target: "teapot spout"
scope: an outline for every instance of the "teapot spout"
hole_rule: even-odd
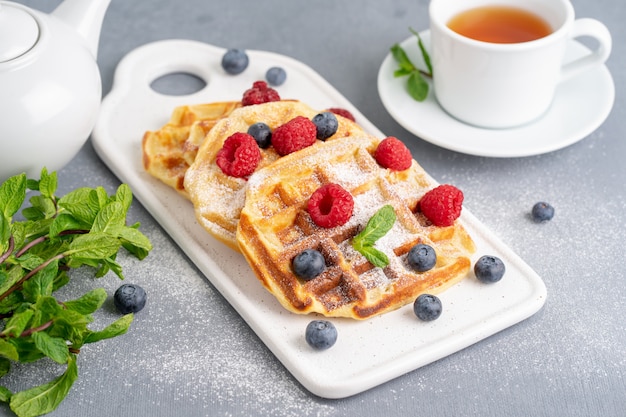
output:
[[[94,58],[97,58],[97,54],[101,29],[105,14],[111,0],[64,0],[51,14],[72,27],[85,39],[86,43]]]

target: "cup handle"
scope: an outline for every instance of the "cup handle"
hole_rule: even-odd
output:
[[[612,39],[608,28],[602,23],[597,20],[589,18],[582,18],[574,21],[570,38],[575,38],[585,36],[592,37],[598,41],[598,47],[590,53],[563,66],[561,70],[561,74],[560,81],[564,81],[573,77],[581,72],[599,64],[603,64],[608,58],[610,54],[612,46]]]

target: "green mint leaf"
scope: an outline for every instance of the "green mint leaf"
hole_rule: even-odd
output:
[[[15,361],[19,360],[19,355],[17,349],[13,344],[6,341],[0,338],[0,357]],[[4,371],[5,364],[2,360],[2,370]]]
[[[0,210],[7,218],[11,218],[21,207],[26,197],[26,185],[27,181],[25,173],[8,178],[0,187]]]
[[[64,209],[78,221],[84,224],[91,225],[99,209],[95,211],[93,210],[88,202],[90,193],[91,193],[92,189],[86,187],[82,187],[74,190],[60,198],[58,202],[58,206]]]
[[[78,230],[85,229],[89,226],[77,220],[69,213],[62,213],[55,217],[49,228],[49,234],[51,238],[57,237],[61,232],[69,230]]]
[[[23,293],[25,300],[35,304],[39,297],[52,295],[54,280],[58,272],[58,261],[54,261],[49,263],[46,267],[41,270],[23,284]]]
[[[408,56],[404,50],[400,45],[396,43],[390,48],[392,55],[398,64],[401,70],[406,71],[409,73],[416,70],[416,68],[410,60]]]
[[[107,294],[105,290],[101,288],[99,288],[88,292],[79,298],[74,300],[64,302],[65,307],[70,310],[72,310],[84,315],[90,314],[94,312],[101,307],[107,298]]]
[[[8,389],[2,386],[0,386],[0,401],[7,403],[9,402],[12,395],[12,392]]]
[[[4,328],[1,334],[5,336],[19,337],[26,328],[35,314],[33,310],[29,309],[20,312],[15,314],[9,319]]]
[[[395,69],[393,76],[394,74],[394,78],[398,78],[412,74],[415,71],[413,70],[408,70],[400,68],[396,70]]]
[[[38,189],[41,195],[49,199],[53,198],[57,188],[57,174],[55,171],[48,175],[47,169],[43,167],[41,174],[41,178],[39,182],[39,186]]]
[[[126,216],[124,210],[122,203],[115,201],[107,204],[99,211],[94,220],[91,230],[91,232],[110,232],[110,229],[117,228],[124,226]]]
[[[419,33],[413,29],[411,27],[410,30],[417,38],[418,42],[418,46],[421,52],[422,57],[428,71],[427,70],[428,75],[432,76],[433,72],[433,70],[431,60],[429,54],[426,49],[422,39]]]
[[[47,357],[60,364],[66,363],[70,357],[68,345],[64,339],[56,337],[52,337],[47,333],[38,331],[31,334],[36,347]]]
[[[118,239],[106,233],[100,232],[91,233],[82,235],[75,238],[70,245],[69,250],[65,253],[72,258],[91,259],[96,259],[108,258],[116,254],[120,246],[120,243]]]
[[[361,241],[366,242],[372,245],[379,239],[385,235],[393,226],[396,220],[395,211],[391,205],[385,205],[378,210],[369,220],[365,227],[354,239],[357,241],[361,240]]]
[[[124,209],[124,213],[127,213],[131,205],[133,200],[133,196],[130,187],[126,184],[122,183],[118,188],[115,195],[115,200],[121,203]]]
[[[89,333],[83,342],[87,343],[91,343],[125,334],[128,330],[133,320],[134,316],[132,313],[123,316],[102,330]]]
[[[383,268],[389,264],[389,260],[386,254],[372,246],[366,248],[364,252],[362,252],[363,256],[373,265],[376,267]]]
[[[413,72],[409,77],[407,81],[407,90],[410,96],[416,101],[421,102],[425,100],[428,94],[429,90],[429,84],[423,79],[422,75],[418,72]]]
[[[78,372],[75,355],[71,355],[66,369],[64,373],[50,382],[30,389],[13,394],[10,400],[10,407],[12,411],[20,417],[34,417],[49,413],[56,409],[61,402],[66,396],[74,382],[78,376]]]
[[[389,259],[385,254],[374,247],[375,242],[381,238],[389,232],[396,220],[396,216],[395,211],[391,205],[385,205],[378,210],[369,220],[364,229],[358,235],[353,238],[352,243],[353,248],[361,254],[376,267],[386,267],[389,263]]]

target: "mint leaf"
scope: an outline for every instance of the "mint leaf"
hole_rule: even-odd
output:
[[[21,207],[26,197],[26,185],[27,181],[25,173],[17,176],[11,177],[4,182],[0,187],[0,210],[7,218],[11,218]]]
[[[69,349],[65,340],[58,337],[51,337],[48,333],[42,332],[33,332],[32,337],[36,347],[46,356],[60,364],[66,363],[69,359]]]
[[[60,376],[48,383],[23,391],[13,394],[10,400],[10,409],[20,417],[34,417],[49,413],[56,409],[59,404],[66,396],[78,375],[75,356],[71,354],[66,371]]]
[[[430,57],[418,32],[410,28],[410,30],[417,38],[422,57],[427,69],[426,71],[421,70],[414,65],[410,60],[407,54],[400,45],[396,43],[390,48],[392,55],[398,64],[399,68],[394,71],[394,77],[399,77],[408,76],[406,89],[410,96],[415,100],[421,102],[427,98],[430,87],[429,83],[423,77],[432,78],[433,72]]]
[[[125,315],[108,326],[101,331],[91,332],[89,334],[85,339],[84,343],[93,343],[102,340],[118,336],[126,333],[129,327],[133,320],[134,316],[131,312],[130,314]]]
[[[93,313],[102,306],[107,297],[107,294],[105,290],[101,288],[95,289],[74,300],[64,302],[64,305],[67,309],[72,310],[84,315]]]
[[[385,205],[378,210],[369,220],[364,229],[357,235],[353,238],[352,243],[353,248],[360,253],[371,263],[377,267],[386,267],[389,263],[388,256],[374,247],[377,241],[389,232],[393,226],[396,220],[396,216],[395,211],[391,205]]]

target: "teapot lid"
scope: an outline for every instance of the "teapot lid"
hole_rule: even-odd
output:
[[[22,55],[32,48],[38,40],[39,34],[39,27],[34,17],[25,10],[21,8],[15,7],[8,3],[0,2],[0,63],[9,61]]]

